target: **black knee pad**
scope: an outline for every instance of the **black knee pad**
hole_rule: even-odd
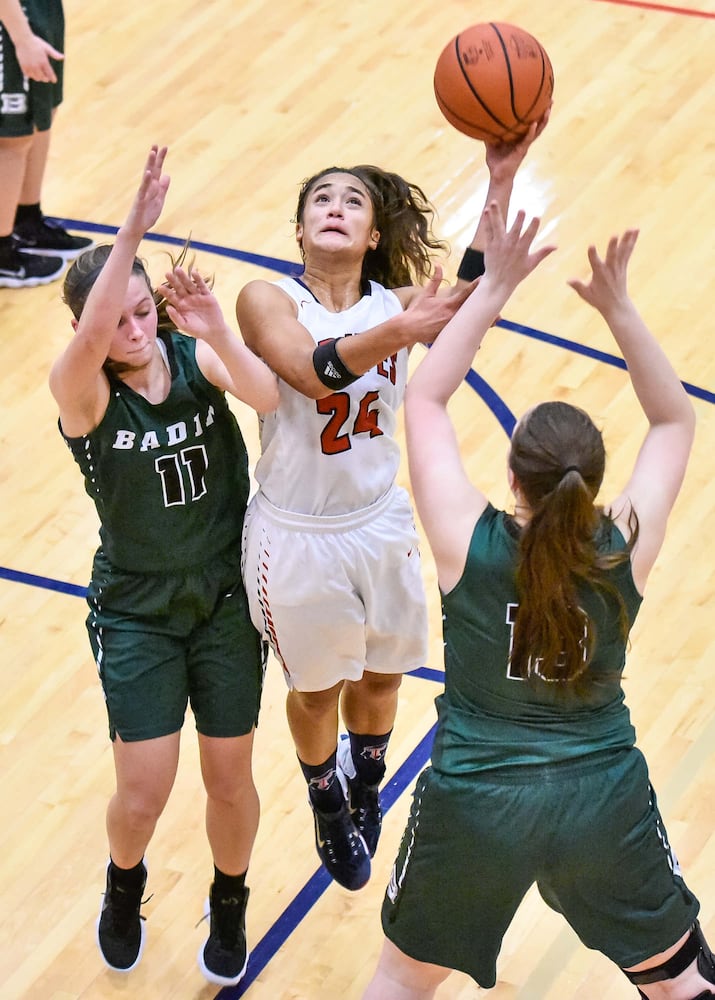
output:
[[[645,985],[676,978],[696,959],[699,973],[706,981],[715,985],[715,958],[703,935],[698,921],[695,921],[686,940],[679,950],[667,961],[655,967],[637,972],[631,972],[623,970],[628,979],[635,985]]]

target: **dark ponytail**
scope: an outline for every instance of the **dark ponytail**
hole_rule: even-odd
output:
[[[597,534],[606,514],[594,503],[605,472],[605,450],[600,432],[583,410],[565,403],[551,402],[534,407],[517,425],[512,440],[509,462],[518,486],[533,513],[521,532],[516,576],[519,604],[513,636],[512,665],[522,677],[569,684],[581,693],[593,682],[587,670],[596,644],[593,624],[579,605],[578,592],[584,584],[616,599],[624,638],[629,630],[623,597],[609,579],[607,569],[629,558],[638,531],[634,518],[632,537],[625,551],[603,555],[597,549]]]

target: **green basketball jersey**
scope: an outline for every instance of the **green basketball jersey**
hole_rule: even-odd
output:
[[[110,401],[100,425],[86,436],[65,439],[85,478],[85,489],[94,502],[99,516],[101,546],[111,562],[122,569],[139,572],[171,572],[202,564],[231,545],[239,545],[249,489],[247,452],[238,425],[223,392],[205,380],[195,360],[196,341],[175,331],[161,337],[166,347],[172,380],[170,391],[164,402],[154,405],[119,379],[110,378]]]
[[[616,599],[590,589],[579,593],[579,604],[595,626],[596,646],[589,670],[602,677],[587,701],[563,697],[556,684],[542,683],[535,685],[518,677],[509,664],[512,630],[518,607],[515,578],[518,538],[511,517],[489,505],[475,525],[462,578],[442,600],[445,653],[445,692],[437,698],[439,721],[432,757],[435,770],[452,774],[527,764],[543,764],[577,758],[597,751],[633,746],[635,736],[619,679],[625,663],[626,641],[621,633]],[[641,603],[627,559],[609,572],[612,581],[623,596],[630,627],[634,621]],[[625,548],[624,537],[612,523],[604,519],[597,543],[600,551],[616,551]]]

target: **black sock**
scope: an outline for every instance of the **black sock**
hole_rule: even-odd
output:
[[[16,209],[15,224],[22,223],[34,223],[38,224],[42,222],[43,217],[39,202],[31,204],[19,204]]]
[[[335,751],[320,765],[308,765],[299,759],[299,763],[309,787],[309,796],[312,803],[319,809],[326,812],[337,812],[343,804],[344,798],[341,786],[337,777],[336,762],[337,746]]]
[[[214,892],[222,898],[226,898],[234,896],[240,896],[245,888],[245,881],[247,872],[234,876],[228,875],[221,871],[214,865],[214,879],[213,886]]]
[[[110,859],[110,864],[112,877],[112,881],[123,888],[129,890],[142,890],[146,880],[146,869],[142,860],[137,865],[129,869],[124,869],[119,867]]]
[[[376,785],[380,783],[386,773],[385,756],[392,730],[383,735],[370,735],[358,734],[348,731],[351,748],[351,753],[358,777],[364,783],[370,785]]]
[[[9,265],[14,259],[14,240],[12,234],[0,237],[0,264],[5,265]]]

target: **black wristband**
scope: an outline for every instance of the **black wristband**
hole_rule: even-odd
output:
[[[470,282],[481,276],[485,273],[485,259],[484,252],[468,247],[465,251],[457,273],[458,278]]]
[[[313,352],[313,365],[317,376],[323,385],[334,391],[345,388],[357,380],[360,376],[353,373],[345,366],[337,351],[337,339],[331,339],[318,345]]]

